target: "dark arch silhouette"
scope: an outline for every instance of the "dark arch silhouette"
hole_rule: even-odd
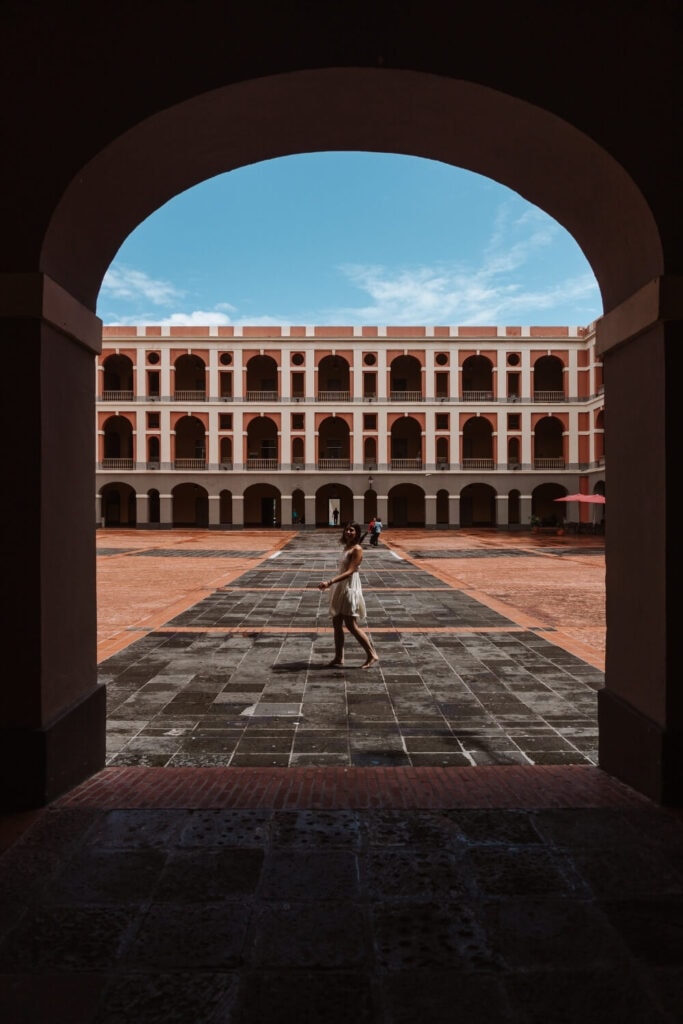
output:
[[[153,6],[120,4],[114,19],[95,6],[37,2],[7,4],[0,75],[14,102],[3,107],[3,141],[12,158],[0,164],[4,242],[0,258],[0,336],[8,350],[21,348],[34,374],[34,388],[8,390],[3,409],[9,421],[30,423],[23,445],[6,453],[5,475],[18,482],[3,533],[14,538],[4,566],[4,585],[11,598],[4,627],[23,644],[22,686],[5,691],[0,720],[4,803],[39,805],[103,766],[105,698],[96,685],[93,481],[89,437],[93,421],[92,355],[102,340],[94,308],[104,273],[129,232],[171,197],[218,172],[291,153],[352,149],[417,155],[467,168],[507,185],[551,215],[574,236],[596,274],[606,314],[597,325],[609,399],[609,493],[606,688],[600,695],[600,764],[660,801],[683,800],[683,660],[674,629],[678,532],[674,511],[680,425],[673,377],[679,373],[683,314],[683,215],[675,174],[680,74],[675,5],[655,0],[649,5],[591,5],[589,16],[532,0],[516,6],[500,0],[459,12],[457,47],[444,20],[445,5],[401,6],[363,5],[359,16],[348,6],[302,4],[252,6],[197,5],[190,20],[186,2],[168,0],[161,20]],[[591,75],[567,85],[556,70],[557,53],[580,55],[596,53]],[[184,56],[164,63],[132,59],[124,69],[120,57],[161,51]],[[64,443],[57,473],[45,455],[56,436],[77,441]],[[55,519],[50,510],[68,493],[68,514]],[[634,407],[655,410],[651,417],[633,417]],[[636,480],[642,501],[629,501]]]

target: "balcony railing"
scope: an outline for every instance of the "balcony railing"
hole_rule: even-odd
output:
[[[349,390],[322,390],[317,392],[317,401],[328,401],[349,402],[351,398]]]
[[[392,458],[390,464],[392,470],[404,471],[409,470],[422,470],[422,458]]]
[[[566,398],[564,391],[546,390],[542,390],[533,392],[533,401],[536,402],[545,403],[564,402]]]
[[[390,401],[398,401],[419,402],[423,401],[423,396],[421,391],[396,391],[392,390],[390,393]]]
[[[318,460],[317,467],[318,469],[327,471],[332,470],[351,470],[351,461],[347,458],[322,458]]]
[[[495,466],[494,460],[491,458],[462,458],[462,466],[463,470],[493,470]]]
[[[176,390],[173,397],[175,401],[190,402],[204,402],[207,398],[205,390]]]
[[[131,470],[135,468],[135,463],[133,458],[104,458],[101,463],[101,469]]]
[[[175,470],[181,470],[204,471],[208,468],[204,458],[176,458],[173,464]]]
[[[555,457],[551,458],[534,458],[534,469],[549,470],[557,470],[566,468],[565,459],[560,457]]]
[[[280,468],[277,458],[250,457],[247,459],[246,470],[268,471],[277,470]]]
[[[250,402],[273,402],[278,401],[278,392],[274,390],[247,390],[246,396],[246,400]]]
[[[132,401],[134,397],[134,393],[132,389],[130,390],[107,390],[103,391],[101,398],[104,401]]]
[[[464,390],[461,395],[462,401],[469,402],[489,402],[493,400],[493,391],[489,390]]]

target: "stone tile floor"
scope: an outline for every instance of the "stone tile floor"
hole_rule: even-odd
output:
[[[317,583],[334,572],[339,554],[337,532],[299,533],[271,557],[235,578],[100,664],[100,681],[108,687],[108,765],[229,765],[233,766],[360,765],[596,764],[597,760],[596,694],[603,682],[603,672],[553,642],[553,629],[527,629],[478,599],[451,586],[383,546],[366,550],[362,572],[370,630],[381,661],[371,672],[358,671],[364,653],[349,637],[344,669],[326,668],[332,652],[326,596],[317,591]],[[171,549],[167,557],[185,557],[188,552]],[[482,557],[475,549],[463,557]],[[490,565],[492,552],[483,550]]]
[[[142,557],[131,542],[127,566],[144,566],[122,609],[110,594],[111,626],[100,668],[110,699],[109,767],[42,811],[8,817],[0,825],[0,1020],[9,1024],[247,1024],[303,1022],[523,1024],[679,1024],[683,1019],[683,822],[681,812],[658,807],[595,768],[595,694],[603,679],[585,616],[577,626],[537,605],[540,592],[572,598],[552,556],[483,553],[488,544],[459,549],[460,570],[429,553],[429,573],[420,566],[430,538],[403,564],[384,547],[367,554],[364,577],[370,625],[383,661],[372,672],[322,669],[332,643],[316,584],[334,565],[336,546],[325,536],[303,534],[262,566],[255,545],[230,574],[217,566],[228,561],[209,542],[198,560],[160,548]],[[525,607],[510,601],[513,586],[502,565],[537,563],[542,590],[529,586]],[[184,566],[178,591],[163,581],[163,564]],[[565,561],[594,558],[585,548]]]

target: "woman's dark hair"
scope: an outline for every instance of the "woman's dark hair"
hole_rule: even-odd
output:
[[[345,532],[348,527],[352,527],[354,529],[356,536],[356,543],[362,545],[363,540],[366,536],[366,532],[362,532],[362,529],[359,523],[355,522],[348,522],[343,525],[342,533],[340,539],[340,543],[345,543]]]

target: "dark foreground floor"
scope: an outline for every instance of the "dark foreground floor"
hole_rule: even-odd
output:
[[[662,811],[592,767],[511,767],[488,768],[162,769],[111,768],[42,814],[0,860],[0,1018],[4,1023],[46,1021],[85,1024],[204,1024],[208,1022],[472,1022],[599,1022],[603,1024],[672,1024],[683,1019],[683,826],[678,816]]]
[[[362,659],[350,645],[344,671],[321,668],[331,649],[326,610],[314,585],[332,566],[338,549],[303,537],[295,545],[101,665],[110,706],[108,768],[42,812],[5,821],[0,866],[0,1023],[5,1024],[249,1024],[303,1022],[522,1024],[675,1024],[683,1020],[683,825],[680,815],[657,807],[595,768],[595,697],[601,674],[532,629],[528,631],[381,549],[366,556],[366,596],[381,667],[364,673],[350,666]]]

